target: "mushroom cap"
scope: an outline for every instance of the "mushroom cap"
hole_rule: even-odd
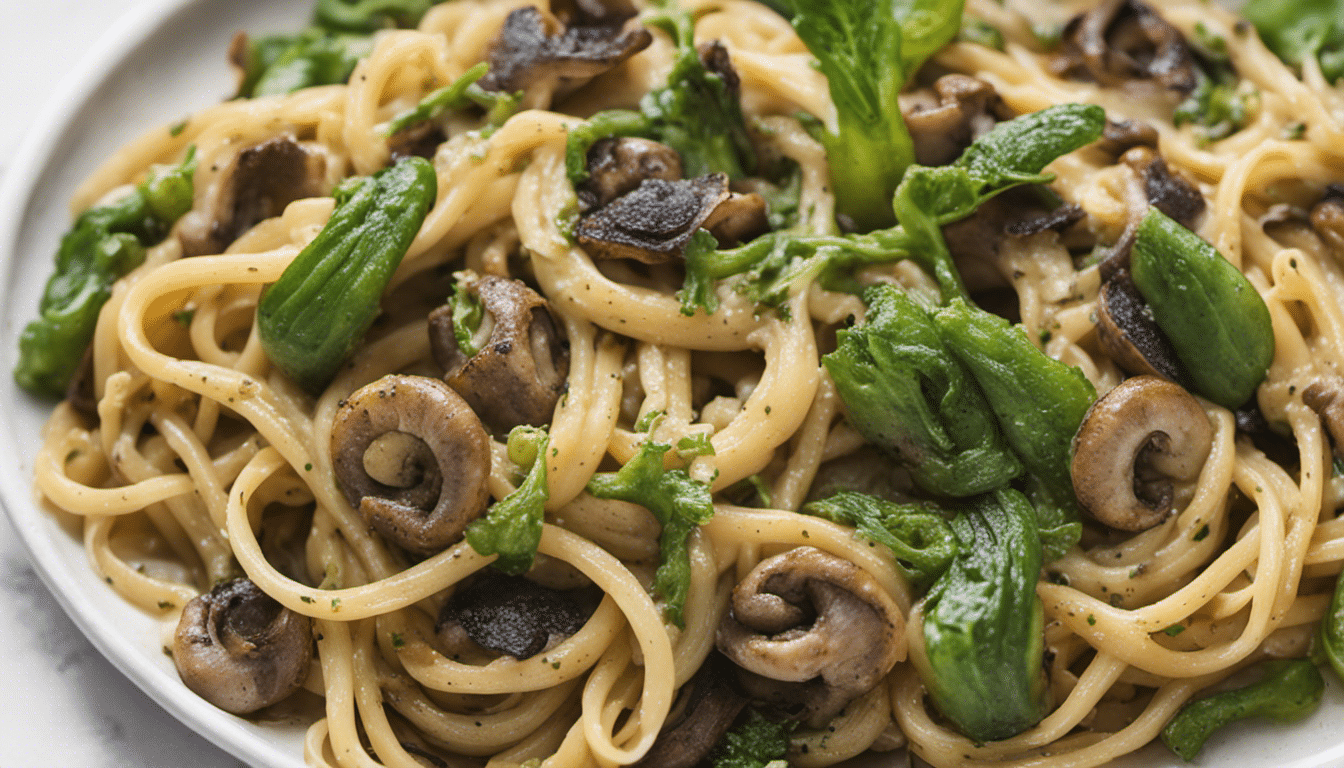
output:
[[[489,71],[478,83],[483,89],[494,91],[512,91],[525,90],[543,81],[559,81],[566,78],[590,78],[610,70],[652,43],[652,34],[641,26],[628,29],[608,19],[575,18],[568,27],[554,16],[531,5],[510,11],[499,34],[491,44],[488,55]]]
[[[186,256],[220,253],[238,237],[259,222],[281,214],[289,203],[303,198],[325,196],[330,190],[328,152],[319,145],[298,143],[293,136],[283,135],[241,149],[225,165],[217,178],[197,197],[198,203],[181,219],[177,232]]]
[[[909,109],[902,109],[914,146],[916,162],[923,165],[943,165],[956,158],[978,136],[993,127],[995,121],[994,110],[1000,99],[992,84],[978,78],[962,74],[950,74],[937,78],[932,87],[937,99],[935,104],[927,104],[917,99],[911,100]]]
[[[729,664],[720,654],[712,653],[682,689],[677,706],[682,714],[677,720],[667,722],[653,745],[641,760],[634,764],[634,768],[693,768],[702,765],[749,701],[730,685],[724,668]]]
[[[652,178],[673,181],[681,178],[683,169],[680,155],[671,147],[653,140],[635,137],[616,137],[599,140],[588,151],[586,169],[589,177],[577,189],[584,212],[600,208],[637,188],[643,180]]]
[[[436,633],[449,636],[460,628],[471,641],[482,648],[522,660],[540,653],[579,631],[591,616],[601,598],[588,589],[558,590],[540,585],[523,576],[509,576],[488,570],[456,592],[442,607],[436,625]]]
[[[1213,429],[1199,401],[1179,385],[1152,375],[1130,377],[1097,400],[1090,408],[1074,440],[1071,474],[1077,500],[1096,521],[1120,530],[1141,531],[1159,524],[1172,512],[1173,480],[1191,481],[1197,477],[1212,447]]]
[[[220,583],[214,589],[191,600],[184,609],[174,636],[173,658],[181,678],[188,688],[219,708],[237,714],[247,714],[285,699],[300,688],[307,676],[312,655],[311,619],[278,604],[247,578]]]
[[[718,650],[742,668],[771,680],[800,684],[795,690],[803,708],[800,716],[818,728],[850,702],[876,685],[904,655],[903,635],[904,619],[897,605],[870,574],[850,562],[811,547],[799,547],[760,562],[733,590],[730,609],[717,630]]]
[[[1344,377],[1330,375],[1317,380],[1303,388],[1301,397],[1304,404],[1318,414],[1333,440],[1335,456],[1344,455],[1344,396]]]
[[[385,538],[416,554],[435,554],[461,538],[467,525],[484,513],[488,499],[487,483],[491,462],[489,439],[478,417],[458,394],[440,380],[422,376],[388,375],[359,389],[342,403],[335,416],[331,438],[331,456],[336,478],[351,505]]]
[[[568,383],[569,348],[550,312],[547,301],[521,281],[486,275],[467,288],[479,298],[484,312],[479,335],[484,336],[476,354],[468,358],[458,346],[454,332],[451,304],[435,310],[429,317],[431,350],[436,362],[446,370],[445,380],[487,424],[503,433],[518,425],[542,426],[551,422],[558,399]]]
[[[1103,86],[1119,86],[1130,80],[1152,80],[1164,88],[1183,93],[1192,91],[1196,84],[1194,59],[1182,35],[1150,8],[1137,0],[1103,0],[1098,5],[1071,20],[1066,26],[1055,68],[1061,72],[1085,74]]]

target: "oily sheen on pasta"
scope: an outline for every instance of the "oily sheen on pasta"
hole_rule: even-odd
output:
[[[294,686],[250,716],[306,719],[305,760],[320,766],[574,766],[714,764],[724,732],[754,717],[789,723],[779,757],[796,766],[830,766],[864,753],[906,749],[932,765],[1094,766],[1147,746],[1186,703],[1262,659],[1305,657],[1344,561],[1344,483],[1332,465],[1331,409],[1344,359],[1344,97],[1314,59],[1285,65],[1238,16],[1202,1],[1032,4],[967,0],[960,34],[909,76],[902,102],[920,165],[943,166],[996,123],[1059,105],[1100,105],[1108,121],[1105,137],[1050,162],[1044,217],[1014,216],[1009,194],[944,232],[970,299],[1008,318],[1046,357],[1077,369],[1097,396],[1139,385],[1106,336],[1108,270],[1151,203],[1202,238],[1242,275],[1266,307],[1273,359],[1245,407],[1180,393],[1204,456],[1156,492],[1133,477],[1133,461],[1165,448],[1144,442],[1128,459],[1130,490],[1159,512],[1150,520],[1089,517],[1061,557],[1046,557],[1030,601],[1039,600],[1044,716],[991,740],[963,734],[957,715],[930,691],[930,593],[892,548],[802,508],[834,489],[956,507],[910,479],[906,454],[871,447],[824,359],[871,311],[863,288],[885,284],[926,302],[944,287],[917,254],[794,273],[766,298],[731,277],[712,285],[713,305],[686,306],[685,267],[704,238],[612,257],[590,239],[589,215],[695,175],[698,193],[744,206],[726,235],[713,211],[696,220],[728,248],[782,226],[801,236],[842,238],[855,227],[823,146],[838,123],[833,84],[783,14],[750,0],[695,0],[677,8],[538,7],[527,0],[453,0],[430,7],[413,27],[379,29],[345,82],[226,101],[135,140],[93,173],[74,194],[75,213],[118,198],[158,167],[194,157],[192,208],[135,268],[112,284],[88,349],[88,406],[56,406],[35,469],[44,502],[80,519],[91,566],[125,599],[174,626],[195,597],[242,576],[305,626]],[[369,517],[341,473],[347,463],[396,488],[425,467],[332,454],[351,429],[350,403],[412,386],[375,383],[392,374],[436,381],[417,397],[468,402],[485,422],[481,493],[497,505],[544,465],[545,518],[528,580],[578,606],[539,609],[539,638],[490,647],[473,628],[497,613],[548,601],[501,577],[460,532],[431,545]],[[428,158],[436,194],[382,294],[380,314],[323,387],[298,383],[269,358],[257,322],[260,299],[345,202],[343,179],[372,176],[409,153]],[[642,110],[684,58],[675,23],[643,20],[688,12],[701,59],[738,102],[755,167],[725,184],[692,170],[693,156],[643,145],[641,192],[577,189],[566,153],[592,117],[609,110]],[[432,329],[456,279],[478,287],[494,324],[486,286],[528,285],[549,323],[543,342],[559,375],[541,409],[547,442],[535,461],[512,455],[508,428],[475,400],[504,385],[447,372]],[[684,593],[670,612],[661,513],[604,491],[594,478],[642,459],[648,442],[666,445],[657,462],[712,498],[712,516],[686,528]],[[765,619],[759,642],[822,627],[843,609],[859,635],[829,642],[836,659],[769,678],[730,639],[753,620],[745,586],[793,602],[793,620]],[[543,33],[587,16],[619,50],[522,78],[502,63],[503,28],[533,19]],[[1174,41],[1197,41],[1206,77],[1214,49],[1240,113],[1221,125],[1177,108],[1196,86],[1158,64]],[[395,119],[485,61],[484,92],[522,92],[511,108],[486,117],[483,102],[459,99],[412,134],[388,130]],[[695,721],[707,678],[718,678],[736,703],[697,739],[676,726]],[[270,153],[305,180],[279,202],[265,171],[252,189],[235,181]],[[458,427],[413,412],[388,429],[427,442]],[[1112,35],[1126,14],[1145,18],[1137,59]],[[450,468],[434,487],[466,485]]]

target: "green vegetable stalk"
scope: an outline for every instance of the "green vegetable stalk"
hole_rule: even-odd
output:
[[[821,139],[826,146],[838,211],[866,231],[893,223],[892,196],[906,169],[914,160],[913,144],[902,118],[897,95],[927,57],[953,39],[960,29],[963,3],[959,0],[843,0],[839,2],[815,3],[791,0],[794,28],[815,57],[826,78],[837,113],[837,132],[822,132]]]
[[[1340,680],[1344,680],[1344,576],[1336,578],[1336,586],[1329,607],[1321,622],[1318,640],[1318,646]]]
[[[191,208],[196,161],[193,147],[181,165],[159,168],[119,201],[85,210],[62,239],[55,258],[55,270],[47,283],[39,307],[39,318],[27,324],[19,339],[19,360],[13,374],[22,388],[39,395],[63,396],[94,334],[99,311],[110,296],[113,282],[144,262],[146,247],[161,242],[177,219]]]
[[[664,455],[671,449],[671,445],[649,441],[643,444],[640,451],[618,471],[597,473],[589,481],[587,489],[593,496],[605,499],[617,499],[645,506],[663,527],[660,537],[661,563],[655,574],[655,590],[663,598],[668,618],[678,626],[683,626],[682,612],[690,582],[690,562],[686,539],[696,527],[712,518],[714,510],[708,486],[693,480],[684,469],[664,469]]]
[[[466,540],[475,551],[483,555],[499,554],[492,567],[511,575],[521,575],[531,568],[542,534],[544,519],[544,506],[549,497],[545,454],[550,439],[545,430],[527,426],[519,426],[510,431],[507,442],[509,458],[527,473],[515,491],[491,506],[485,517],[472,522],[466,529]]]
[[[1235,721],[1251,717],[1264,717],[1276,722],[1287,723],[1299,720],[1315,710],[1323,693],[1324,681],[1316,666],[1307,659],[1268,660],[1258,665],[1264,675],[1259,681],[1244,688],[1218,693],[1186,705],[1162,730],[1161,739],[1172,751],[1187,761],[1193,760],[1209,737],[1220,728]]]
[[[1139,225],[1130,262],[1133,281],[1152,311],[1155,321],[1170,340],[1197,393],[1232,410],[1244,404],[1263,380],[1274,357],[1274,337],[1269,310],[1251,282],[1210,244],[1154,207],[1150,209]]]
[[[849,421],[870,442],[883,448],[908,467],[915,482],[925,489],[944,496],[967,497],[1003,486],[1022,472],[1022,465],[1002,435],[983,392],[970,372],[948,349],[932,316],[898,288],[890,285],[872,288],[865,296],[869,309],[865,324],[839,332],[837,349],[822,359],[848,409]]]
[[[398,115],[392,120],[385,132],[389,136],[418,123],[432,119],[446,111],[462,109],[473,104],[486,110],[486,124],[491,127],[498,127],[516,112],[521,102],[522,92],[511,93],[500,91],[488,91],[476,84],[489,70],[488,63],[482,62],[470,68],[454,81],[428,94],[419,101],[417,106]]]
[[[950,523],[959,543],[959,553],[925,599],[923,631],[925,646],[923,658],[915,658],[920,675],[936,707],[965,735],[979,742],[1008,738],[1037,723],[1049,711],[1049,694],[1043,669],[1043,609],[1034,591],[1043,561],[1033,508],[1023,495],[1008,489],[977,497]]]
[[[827,498],[806,504],[801,511],[841,524],[854,526],[860,534],[872,541],[885,545],[895,555],[897,567],[916,588],[925,588],[944,572],[958,552],[957,539],[939,509],[927,503],[896,503],[858,492],[842,491]]]
[[[382,293],[408,249],[437,193],[437,177],[431,164],[415,156],[337,189],[338,205],[323,230],[296,257],[277,282],[267,289],[258,307],[258,328],[263,347],[273,364],[314,394],[326,386],[378,314]]]

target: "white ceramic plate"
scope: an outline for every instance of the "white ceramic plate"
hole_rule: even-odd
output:
[[[302,766],[302,725],[259,724],[221,712],[185,689],[162,649],[164,629],[160,622],[125,603],[91,571],[79,541],[35,505],[31,486],[32,466],[49,405],[19,391],[8,372],[14,368],[18,334],[33,315],[59,239],[70,223],[66,203],[78,182],[119,147],[153,127],[169,124],[230,95],[235,84],[224,57],[231,34],[240,29],[255,33],[298,30],[307,19],[311,2],[276,3],[272,0],[162,0],[125,19],[85,61],[34,124],[0,190],[0,309],[0,404],[0,467],[0,498],[41,576],[82,631],[128,678],[189,727],[251,765],[284,768]],[[1324,705],[1309,720],[1287,728],[1251,722],[1214,738],[1200,756],[1199,765],[1232,763],[1247,767],[1338,765],[1344,763],[1344,694],[1332,679]],[[1131,765],[1184,765],[1158,746],[1124,762]]]

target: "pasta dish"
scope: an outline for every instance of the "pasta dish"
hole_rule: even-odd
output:
[[[188,689],[235,716],[308,722],[303,758],[315,766],[825,766],[901,748],[934,766],[1096,766],[1160,741],[1188,760],[1216,728],[1249,715],[1290,722],[1316,707],[1327,675],[1344,672],[1344,521],[1344,158],[1344,23],[1337,3],[1250,0],[1242,16],[1198,0],[1003,0],[666,0],[317,1],[310,28],[277,35],[240,31],[222,57],[239,75],[235,96],[127,144],[80,185],[41,305],[20,340],[18,383],[55,405],[35,465],[37,494],[53,514],[77,518],[91,566],[119,596],[172,627],[165,648]]]

